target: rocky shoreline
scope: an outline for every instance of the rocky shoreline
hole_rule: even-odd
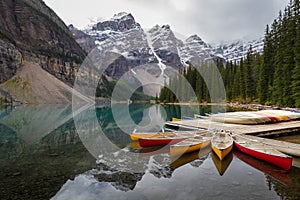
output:
[[[161,105],[172,105],[191,106],[218,106],[235,108],[243,110],[255,111],[262,110],[288,110],[294,110],[298,108],[288,108],[290,107],[281,108],[277,106],[272,105],[268,106],[269,105],[253,104],[231,103],[204,103],[186,102],[182,102],[180,103],[161,103]],[[95,104],[98,105],[107,105],[107,106],[111,104],[111,99],[109,98],[105,98],[97,97],[99,98],[95,98]],[[137,101],[131,103],[145,104],[149,103],[149,102],[145,101]],[[14,101],[13,100],[13,104],[14,106],[23,104],[21,103],[23,102]],[[2,104],[0,103],[1,105],[13,105],[10,103]],[[118,102],[116,103],[121,103],[128,104],[128,102],[124,102],[126,101],[122,102]],[[153,104],[153,102],[150,102],[151,103],[149,104]]]
[[[220,106],[236,108],[248,110],[254,111],[261,110],[273,109],[292,110],[296,108],[291,108],[285,107],[287,108],[281,108],[277,106],[270,106],[258,104],[250,104],[232,103],[192,103],[189,102],[185,103],[164,103],[167,105],[177,105],[194,106]]]

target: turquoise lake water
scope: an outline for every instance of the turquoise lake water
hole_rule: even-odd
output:
[[[196,113],[202,114],[216,112],[232,111],[232,109],[220,107],[177,106],[139,105],[120,105],[109,107],[102,107],[73,110],[71,106],[25,106],[13,108],[4,108],[0,110],[0,199],[135,199],[271,199],[300,199],[300,158],[294,158],[294,165],[289,173],[236,151],[231,154],[228,158],[221,162],[207,149],[184,156],[178,159],[171,158],[168,152],[169,148],[165,147],[145,149],[136,149],[137,144],[132,143],[128,134],[134,130],[139,131],[158,131],[163,128],[163,123],[173,117],[192,116]],[[284,136],[283,140],[300,143],[300,135]]]

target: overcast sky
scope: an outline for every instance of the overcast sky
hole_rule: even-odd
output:
[[[263,36],[266,25],[271,23],[278,15],[279,10],[283,10],[286,5],[288,4],[289,0],[106,0],[85,0],[81,1],[73,0],[44,0],[46,4],[52,8],[64,21],[67,25],[72,24],[82,29],[88,25],[92,19],[105,20],[110,18],[115,14],[122,11],[129,12],[135,17],[136,21],[140,23],[144,29],[150,28],[157,24],[161,25],[168,24],[171,26],[172,30],[185,36],[189,36],[193,34],[198,34],[204,41],[211,42],[229,41],[237,39],[254,39]]]

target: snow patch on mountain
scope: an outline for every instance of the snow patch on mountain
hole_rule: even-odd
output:
[[[197,35],[193,35],[191,36],[185,40],[184,44],[180,49],[181,53],[180,53],[183,64],[189,64],[196,65],[204,61],[213,59],[211,47],[207,44]]]
[[[110,19],[115,20],[121,20],[134,19],[132,15],[126,12],[121,12],[116,14]]]
[[[98,23],[92,26],[92,28],[85,30],[85,33],[89,35],[95,39],[97,47],[101,51],[110,51],[118,53],[127,59],[136,60],[144,59],[144,62],[151,63],[156,61],[155,57],[151,52],[147,39],[145,36],[144,31],[138,23],[134,19],[132,15],[127,13],[122,12],[113,16],[110,20]]]
[[[255,52],[262,54],[263,52],[264,43],[264,39],[262,38],[257,39],[259,40],[254,40],[248,41],[238,40],[231,42],[224,42],[221,44],[212,44],[212,51],[214,55],[222,56],[226,61],[239,62],[240,62],[241,58],[242,58],[246,57],[248,50],[249,52],[250,46],[252,47],[252,51]]]
[[[142,76],[144,80],[139,82],[158,82],[162,84],[178,74],[178,70],[190,65],[194,66],[198,65],[204,61],[210,61],[220,59],[224,61],[229,61],[238,62],[241,58],[245,57],[251,45],[254,52],[262,53],[263,49],[263,39],[255,40],[247,42],[240,40],[229,42],[224,42],[220,44],[209,44],[204,41],[196,34],[191,36],[184,40],[177,37],[169,25],[157,25],[148,30],[144,30],[139,23],[135,21],[134,17],[130,13],[122,12],[115,15],[111,18],[105,21],[101,21],[89,26],[83,31],[93,39],[98,49],[102,52],[114,52],[120,55],[120,59],[107,71],[107,75],[113,77],[120,78],[124,73],[129,72],[133,77]],[[154,95],[159,93],[160,87],[156,87],[148,86],[148,94]]]
[[[176,69],[180,69],[184,66],[192,65],[196,65],[203,61],[221,59],[228,61],[238,62],[241,58],[245,57],[251,44],[254,52],[262,53],[263,49],[263,37],[257,40],[249,41],[238,40],[231,42],[224,42],[220,44],[209,44],[204,41],[196,34],[189,37],[183,41],[177,38],[169,25],[165,25],[161,26],[157,25],[149,30],[143,30],[139,23],[136,22],[133,16],[129,13],[123,12],[114,15],[111,19],[95,24],[85,31],[88,35],[92,36],[99,49],[107,51],[113,51],[123,56],[127,59],[136,60],[142,59],[144,63],[157,63],[163,73],[168,65]]]
[[[166,66],[162,61],[162,60],[155,52],[153,45],[153,38],[152,40],[151,36],[149,32],[146,32],[146,33],[148,44],[152,52],[158,61],[159,62],[158,64],[162,72],[161,74],[163,75],[166,68]]]

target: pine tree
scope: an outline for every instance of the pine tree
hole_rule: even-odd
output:
[[[262,64],[262,56],[257,52],[256,51],[253,55],[253,81],[254,79],[253,86],[253,92],[254,92],[253,97],[255,100],[259,100],[257,99],[259,98],[257,93],[258,87],[260,76],[260,71]]]
[[[283,90],[284,83],[283,72],[284,74],[283,67],[283,33],[283,26],[282,12],[280,12],[279,15],[278,19],[278,23],[276,27],[274,25],[274,36],[276,44],[274,47],[276,52],[275,55],[275,59],[274,63],[276,67],[275,69],[274,82],[272,101],[278,105],[278,106],[282,106],[283,104],[283,95],[284,91]]]
[[[235,62],[234,67],[236,69],[234,74],[233,89],[233,96],[232,94],[233,98],[231,99],[235,100],[239,98],[240,98],[240,93],[241,95],[240,90],[240,68]]]
[[[273,75],[273,74],[272,70],[270,70],[272,67],[272,60],[273,52],[271,35],[270,32],[268,24],[265,31],[264,48],[263,59],[263,63],[260,69],[260,74],[258,86],[257,92],[258,90],[259,103],[263,104],[267,102],[269,99],[269,97],[270,95],[268,90],[272,83],[271,82],[271,78]]]
[[[185,68],[180,72],[182,77],[178,76],[170,81],[170,85],[176,92],[181,101],[188,101],[192,99],[190,88],[196,91],[196,95],[199,102],[210,101],[210,95],[220,94],[220,90],[215,84],[223,79],[227,97],[229,101],[236,100],[240,100],[244,102],[247,100],[253,101],[258,99],[260,103],[272,103],[281,106],[295,106],[300,107],[300,19],[299,0],[292,0],[283,13],[279,11],[279,15],[270,26],[266,26],[264,44],[264,51],[262,56],[250,49],[245,58],[241,59],[239,65],[235,63],[229,62],[224,67],[221,60],[216,60],[215,63],[207,61],[197,67],[201,74],[198,73],[196,68],[191,67]],[[161,91],[160,99],[167,101],[177,101],[177,97],[165,87]],[[213,64],[217,66],[218,72],[222,73],[220,78],[216,76],[215,66],[212,67]],[[187,84],[192,85],[189,88]]]
[[[177,82],[176,93],[178,101],[181,102],[182,100],[182,71],[180,70],[178,74],[178,77],[176,79]]]
[[[255,94],[255,88],[253,76],[253,55],[252,46],[250,45],[249,51],[247,53],[246,59],[244,61],[244,67],[245,67],[244,71],[246,92],[246,98],[250,99],[250,103],[252,101]]]
[[[281,51],[283,59],[283,65],[282,65],[284,73],[283,76],[283,105],[288,106],[293,106],[294,104],[293,98],[292,95],[292,79],[291,79],[293,71],[295,65],[294,60],[294,46],[296,34],[295,27],[296,27],[295,23],[295,19],[292,14],[291,5],[289,5],[286,9],[284,14],[284,18],[282,24],[282,28],[283,48]]]
[[[196,88],[195,90],[198,102],[202,102],[202,91],[203,93],[202,85],[203,83],[202,82],[200,73],[197,73],[196,76]]]
[[[243,101],[245,102],[246,100],[246,90],[245,79],[245,75],[244,62],[243,57],[240,62],[240,72],[239,76],[240,74],[239,78],[240,92],[239,92],[241,96],[240,96]]]
[[[294,5],[294,11],[296,19],[296,35],[294,52],[295,56],[294,59],[295,63],[295,67],[293,71],[293,77],[292,75],[293,81],[292,80],[293,91],[293,98],[295,102],[295,106],[299,108],[300,106],[300,5],[299,0],[295,0]]]
[[[182,97],[182,101],[187,102],[188,98],[187,100],[187,93],[186,89],[187,85],[187,81],[186,76],[187,76],[186,69],[184,68],[182,76],[181,85],[181,91]]]

